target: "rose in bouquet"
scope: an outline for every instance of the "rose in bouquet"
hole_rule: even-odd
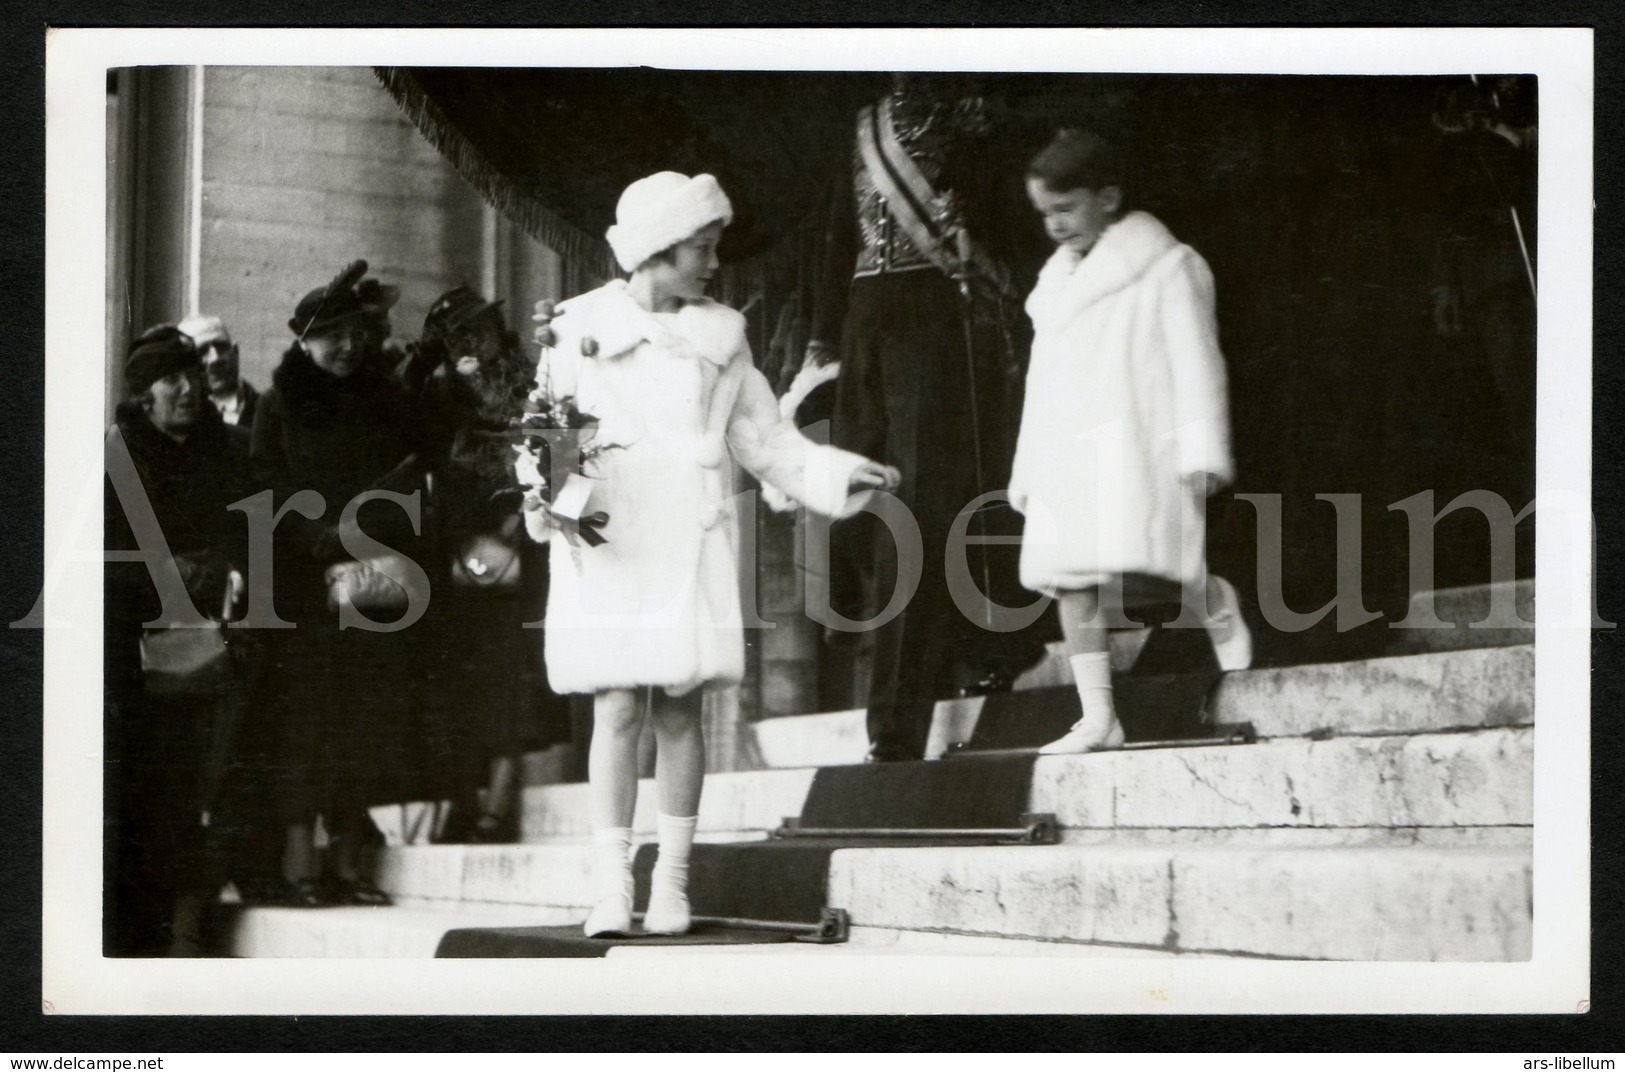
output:
[[[523,495],[526,524],[532,535],[540,541],[551,531],[562,531],[573,545],[599,546],[607,541],[600,531],[610,518],[604,512],[584,512],[592,482],[587,470],[602,456],[620,445],[596,441],[597,417],[580,409],[572,395],[555,395],[546,377],[527,397],[517,424],[515,473]]]

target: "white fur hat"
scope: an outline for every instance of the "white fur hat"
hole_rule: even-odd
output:
[[[714,177],[706,173],[691,177],[665,170],[631,183],[620,197],[616,211],[616,223],[607,230],[606,237],[619,264],[630,273],[650,257],[690,237],[709,224],[719,221],[725,225],[731,222],[733,214],[731,204]]]

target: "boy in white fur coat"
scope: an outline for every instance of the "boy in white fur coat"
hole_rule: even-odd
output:
[[[1184,603],[1209,632],[1221,667],[1231,671],[1251,664],[1251,643],[1233,586],[1206,571],[1205,499],[1233,479],[1225,368],[1218,346],[1212,273],[1201,256],[1145,211],[1122,212],[1121,161],[1110,144],[1090,133],[1062,130],[1029,167],[1026,191],[1056,246],[1025,306],[1036,328],[1011,483],[1012,501],[1027,517],[1020,567],[1022,583],[1033,590],[1057,592],[1063,632],[1084,715],[1068,734],[1040,750],[1046,753],[1076,753],[1123,747],[1124,736],[1113,706],[1106,638],[1109,615],[1101,614],[1101,588],[1133,574],[1180,582]]]
[[[743,676],[743,642],[735,526],[729,514],[730,457],[759,478],[822,514],[843,514],[854,491],[896,488],[897,472],[847,452],[813,444],[781,417],[768,381],[752,364],[742,315],[703,296],[717,268],[716,244],[733,211],[714,177],[662,172],[632,183],[622,195],[607,239],[629,277],[562,303],[555,312],[538,302],[537,341],[545,344],[536,380],[599,419],[596,442],[615,445],[589,463],[587,475],[596,480],[586,510],[607,514],[601,546],[575,546],[539,508],[525,515],[532,537],[551,540],[551,576],[544,652],[554,690],[596,694],[589,772],[599,897],[583,929],[588,936],[626,934],[632,914],[631,827],[637,788],[637,744],[645,711],[639,693],[646,687],[656,740],[659,854],[643,928],[655,934],[688,930],[687,869],[704,772],[701,708],[704,688],[737,684]]]

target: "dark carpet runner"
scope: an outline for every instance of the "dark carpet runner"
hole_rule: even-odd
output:
[[[600,958],[606,956],[611,948],[622,945],[653,946],[770,944],[791,941],[789,934],[698,924],[688,933],[680,936],[659,936],[647,935],[624,939],[585,938],[579,925],[551,927],[472,928],[449,931],[442,937],[436,952],[436,958]]]
[[[1208,698],[1222,674],[1216,662],[1207,633],[1201,628],[1158,628],[1153,631],[1128,672],[1113,676],[1114,704],[1129,743],[1182,740],[1205,737],[1215,730],[1204,718]],[[1036,748],[1065,734],[1082,714],[1076,690],[1071,685],[989,695],[985,698],[972,736],[960,754],[995,750]]]
[[[799,819],[802,826],[872,829],[1015,827],[1027,807],[1034,755],[1001,755],[954,763],[902,763],[823,768],[817,771]],[[826,903],[831,854],[846,848],[994,844],[997,839],[957,838],[953,839],[801,838],[786,840],[695,844],[690,863],[690,900],[696,915],[802,923],[816,923]],[[608,939],[584,939],[579,927],[473,928],[447,932],[438,947],[437,957],[602,957],[615,945],[760,943],[792,940],[788,934],[703,925],[681,938],[642,936]],[[656,845],[640,845],[634,863],[637,906],[646,905]]]
[[[1079,715],[1076,691],[1068,687],[988,695],[971,741],[954,762],[884,763],[818,769],[799,817],[786,817],[806,829],[879,830],[1007,829],[1020,827],[1029,804],[1034,751],[976,755],[983,750],[1032,749],[1063,734]],[[847,848],[998,844],[1007,840],[996,836],[887,838],[857,836],[695,844],[690,864],[690,901],[697,916],[813,924],[826,904],[831,854]],[[1115,679],[1117,705],[1130,742],[1200,737],[1207,729],[1201,718],[1206,698],[1218,676],[1203,630],[1159,630],[1144,649],[1133,673]],[[478,928],[448,931],[436,952],[439,957],[599,957],[618,945],[707,945],[792,941],[787,933],[701,924],[682,937],[583,938],[578,927]],[[640,845],[634,863],[637,907],[646,905],[656,845]],[[1147,662],[1156,676],[1140,676]],[[1207,651],[1206,664],[1190,661]]]
[[[1202,719],[1207,698],[1219,676],[1216,669],[1210,673],[1191,673],[1142,678],[1130,675],[1114,679],[1114,702],[1128,742],[1169,741],[1205,737],[1214,728]],[[986,696],[972,736],[959,754],[980,764],[994,757],[970,756],[965,754],[1002,749],[1034,749],[1065,734],[1082,714],[1076,689],[1069,685]]]

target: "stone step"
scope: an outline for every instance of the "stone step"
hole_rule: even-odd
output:
[[[1532,725],[1534,720],[1534,645],[1383,657],[1361,661],[1266,669],[1225,675],[1210,701],[1209,714],[1212,722],[1251,722],[1261,737],[1397,734],[1468,730],[1486,727]]]
[[[1520,825],[1532,822],[1533,728],[1506,727],[1465,732],[1376,737],[1280,738],[1249,745],[1145,750],[1040,758],[1034,766],[1028,811],[1056,814],[1065,836],[1084,829],[1454,827]],[[709,774],[701,801],[699,829],[703,835],[760,835],[777,827],[783,819],[799,815],[816,772],[810,768]],[[585,784],[526,788],[524,834],[527,843],[591,836],[588,789]],[[634,829],[642,835],[654,833],[654,781],[641,782]]]
[[[1427,599],[1432,598],[1434,615],[1450,628],[1396,628],[1390,648],[1396,655],[1533,644],[1535,639],[1535,579],[1526,579],[1442,589],[1412,595],[1406,617],[1419,613]],[[1518,623],[1489,625],[1487,621],[1497,601],[1514,608]]]
[[[1180,955],[1169,951],[1107,946],[1059,940],[1009,938],[852,926],[846,943],[824,945],[808,943],[740,944],[721,946],[690,945],[657,947],[622,946],[613,951],[610,956],[715,955],[777,955],[831,957],[850,955],[862,957],[898,955],[1127,957],[1138,958],[1170,957]]]
[[[1423,629],[1390,623],[1392,638],[1387,653],[1397,655],[1534,644],[1535,580],[1527,579],[1439,589],[1411,596],[1406,618],[1418,612],[1418,608],[1431,596],[1436,617],[1450,628]],[[1019,690],[1059,686],[1073,683],[1073,673],[1060,641],[1047,645],[1044,657],[1019,677],[1014,686]],[[1114,671],[1126,672],[1147,641],[1149,629],[1116,630],[1109,634],[1109,650]],[[1491,627],[1482,624],[1490,615],[1494,599],[1509,600],[1519,621],[1516,625]]]
[[[449,846],[388,847],[380,852],[376,882],[398,902],[444,908],[466,907],[580,913],[593,903],[593,847],[585,840],[544,845]],[[1260,852],[1343,848],[1506,849],[1530,851],[1531,828],[1525,825],[1434,828],[1227,828],[1200,827],[1160,830],[1069,830],[1062,840],[1065,845],[1111,851],[1126,849],[1228,849]]]
[[[593,870],[594,852],[591,842],[579,841],[540,845],[451,845],[386,847],[379,853],[375,877],[378,886],[397,900],[443,907],[459,905],[511,909],[582,911],[594,902]]]
[[[1329,960],[1510,961],[1529,959],[1532,945],[1531,852],[1514,848],[1316,848],[1280,850],[1237,848],[1117,848],[1060,846],[941,849],[856,849],[837,852],[831,862],[830,902],[849,911],[854,926],[1073,941],[1186,953]]]
[[[459,905],[453,911],[444,906],[398,904],[390,907],[338,907],[314,909],[269,907],[242,908],[233,914],[222,937],[223,951],[228,956],[246,958],[288,957],[311,958],[432,958],[442,934],[455,927],[541,926],[576,922],[585,913],[561,913],[544,909]]]
[[[476,927],[559,926],[580,924],[586,910],[559,912],[531,910],[496,911],[483,907],[400,904],[389,908],[371,909],[346,908],[318,909],[252,908],[239,913],[226,937],[225,953],[232,957],[431,959],[442,938],[449,930]],[[802,957],[951,955],[980,956],[1167,957],[1177,955],[1168,951],[1108,946],[1074,942],[852,927],[847,943],[826,945],[796,942],[766,944],[617,946],[606,952],[609,958],[698,955],[764,955]]]
[[[381,851],[376,880],[398,903],[431,907],[550,912],[567,922],[594,903],[593,848],[587,841],[543,845],[390,847]],[[1082,830],[1067,833],[1064,846],[1107,852],[1135,849],[1163,851],[1217,849],[1256,852],[1349,849],[1458,849],[1531,851],[1532,838],[1529,826],[1467,826],[1448,828],[1363,828],[1321,829],[1293,828],[1129,830]]]
[[[1276,737],[1416,733],[1532,724],[1534,715],[1534,646],[1519,646],[1461,650],[1231,673],[1222,678],[1209,702],[1209,720],[1216,722],[1251,722],[1261,737]],[[825,766],[861,762],[868,748],[863,710],[764,719],[753,724],[759,753],[768,767]],[[982,698],[938,702],[925,757],[938,758],[950,743],[969,739],[981,710]]]
[[[740,772],[716,772],[706,776],[697,828],[702,835],[763,833],[777,828],[785,817],[799,815],[816,771],[810,767]],[[536,843],[559,838],[585,838],[591,836],[590,791],[586,782],[531,787],[523,788],[521,825],[524,842]],[[634,832],[653,834],[658,797],[653,779],[641,779],[633,824]]]
[[[1029,811],[1054,814],[1064,830],[1146,828],[1444,828],[1530,824],[1533,818],[1533,729],[1511,728],[1467,733],[1385,737],[1274,740],[1248,746],[1122,752],[1080,757],[1045,757],[1035,766]]]
[[[759,754],[767,767],[812,767],[845,765],[863,762],[868,749],[868,742],[864,709],[837,712],[768,718],[752,723]],[[979,717],[984,697],[941,700],[935,706],[932,725],[925,750],[925,759],[938,759],[952,743],[968,739]]]
[[[1108,847],[1063,845],[1034,847],[861,849],[838,850],[831,859],[828,901],[850,912],[855,940],[846,952],[977,954],[1117,954],[1223,956],[1345,960],[1512,961],[1528,959],[1531,949],[1531,853],[1527,847],[1387,848]],[[247,909],[238,915],[227,939],[230,954],[242,957],[429,957],[446,931],[458,927],[557,926],[578,923],[586,906],[513,906],[415,899],[389,908]],[[787,946],[781,953],[807,955],[842,947]],[[611,955],[682,955],[676,951],[650,948]]]

